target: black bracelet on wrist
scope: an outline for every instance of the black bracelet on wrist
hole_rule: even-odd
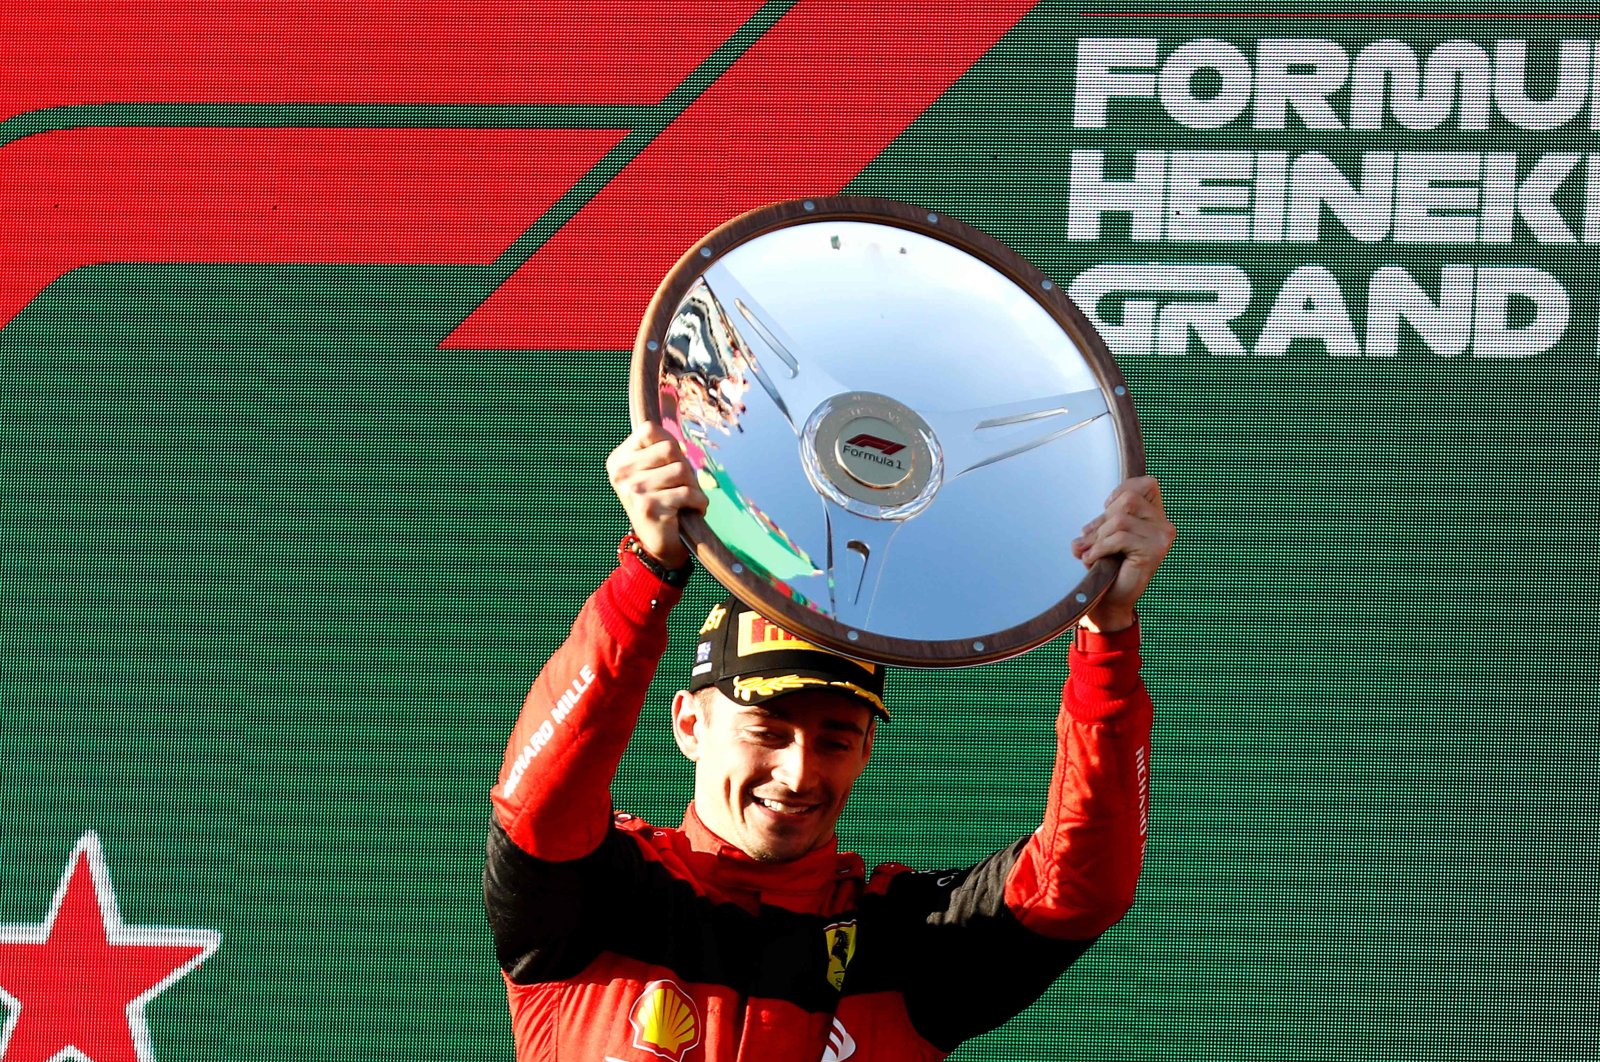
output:
[[[647,550],[634,532],[629,531],[619,545],[619,557],[624,553],[632,553],[647,570],[663,583],[674,588],[683,588],[688,582],[694,569],[694,563],[692,554],[681,567],[671,569],[667,568]]]

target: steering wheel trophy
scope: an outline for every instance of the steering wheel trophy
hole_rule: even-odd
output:
[[[657,421],[678,439],[711,503],[704,516],[684,514],[683,538],[708,571],[744,602],[797,635],[855,658],[908,667],[964,666],[1002,659],[1041,645],[1074,625],[1115,577],[1115,560],[1084,568],[1068,546],[1121,480],[1144,473],[1142,444],[1126,384],[1100,336],[1066,296],[1020,255],[975,228],[906,204],[860,196],[782,202],[746,213],[716,229],[688,251],[662,281],[646,313],[633,352],[629,399],[633,421]]]

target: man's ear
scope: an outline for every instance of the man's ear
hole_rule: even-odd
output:
[[[699,699],[687,691],[679,690],[674,696],[672,704],[672,732],[678,747],[689,760],[697,761],[701,729],[705,723],[703,707]]]

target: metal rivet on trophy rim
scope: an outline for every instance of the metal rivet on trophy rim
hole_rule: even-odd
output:
[[[972,642],[972,650],[980,652],[984,650],[985,644],[982,640]]]
[[[851,630],[846,633],[849,641],[857,641],[859,638],[859,632],[855,630]]]
[[[708,247],[702,247],[700,251],[701,258],[709,258],[712,254],[712,250]]]
[[[815,205],[813,201],[808,199],[804,201],[803,206],[806,211],[815,211]]]
[[[648,340],[646,346],[649,351],[653,352],[659,349],[659,345],[657,341],[653,340]]]
[[[936,213],[930,213],[926,216],[928,221],[933,224],[938,224],[939,220],[939,215]]]
[[[1042,286],[1044,290],[1052,290],[1054,286],[1052,281],[1049,279],[1044,279],[1042,282]]]
[[[1080,592],[1075,595],[1075,601],[1081,604],[1087,602],[1087,597],[1084,593]]]
[[[732,564],[732,572],[736,575],[741,575],[744,571],[744,566],[738,563]]]
[[[1119,385],[1114,388],[1114,393],[1119,396],[1123,396],[1127,393],[1126,389],[1123,385]]]

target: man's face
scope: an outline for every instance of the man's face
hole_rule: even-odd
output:
[[[700,818],[715,834],[761,862],[791,860],[830,843],[851,789],[870,758],[873,727],[871,709],[853,697],[820,690],[795,692],[754,705],[741,704],[712,689],[695,694],[681,694],[674,705],[675,736],[686,755],[695,762],[695,805]]]

